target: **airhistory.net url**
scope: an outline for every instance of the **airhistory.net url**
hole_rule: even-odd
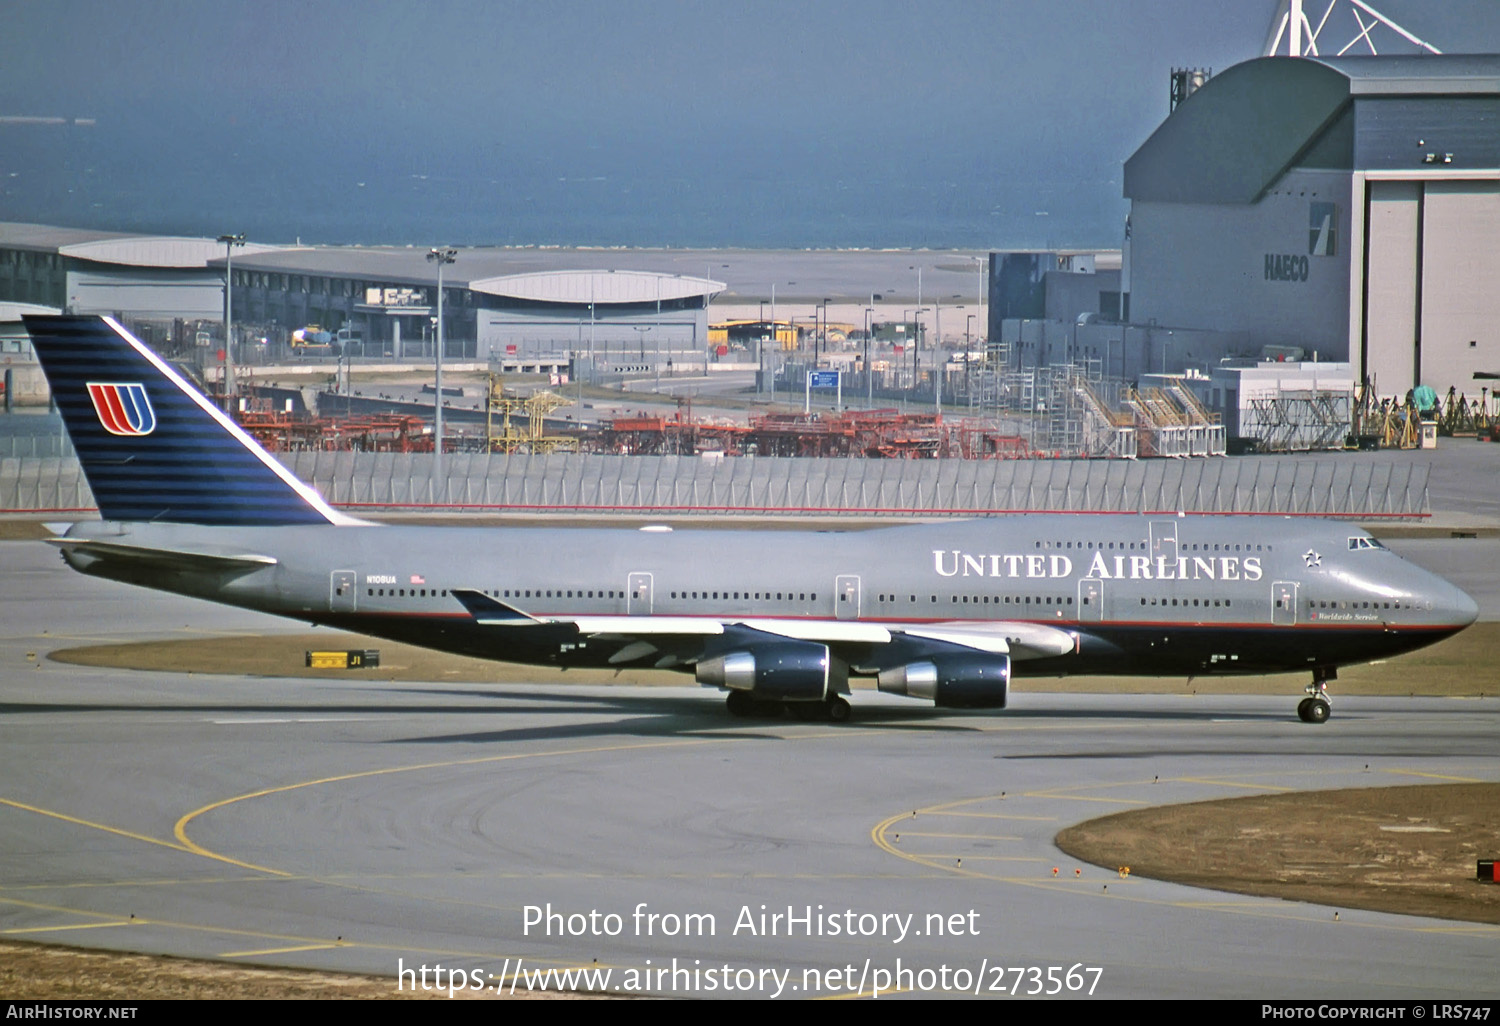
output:
[[[432,966],[408,967],[398,958],[398,991],[446,992],[450,998],[464,992],[488,992],[506,996],[534,991],[640,994],[738,994],[768,996],[849,994],[873,997],[903,993],[950,993],[1046,996],[1067,993],[1093,995],[1102,975],[1102,968],[1082,966],[992,966],[987,959],[976,969],[943,965],[918,969],[897,958],[893,967],[875,966],[873,958],[839,967],[791,969],[734,967],[727,963],[713,965],[673,958],[670,965],[655,966],[648,959],[643,967],[528,967],[524,958],[506,959],[497,973]]]

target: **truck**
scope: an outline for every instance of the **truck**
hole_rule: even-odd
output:
[[[290,346],[294,355],[304,356],[335,355],[346,351],[350,345],[362,342],[362,338],[346,327],[333,332],[322,329],[319,325],[309,325],[291,332]]]

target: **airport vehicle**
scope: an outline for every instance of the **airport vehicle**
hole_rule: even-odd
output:
[[[362,340],[346,328],[333,332],[323,330],[319,325],[310,325],[292,332],[289,345],[294,355],[315,355],[334,354],[346,351],[348,346]]]
[[[1399,558],[1362,529],[1336,522],[1257,516],[1027,515],[844,532],[447,528],[366,524],[331,508],[137,339],[108,317],[26,317],[28,330],[103,517],[52,539],[70,566],[85,573],[471,656],[591,671],[643,666],[679,669],[728,692],[728,709],[738,715],[779,712],[847,719],[850,677],[875,677],[879,689],[957,708],[1003,709],[1012,675],[1102,674],[1205,676],[1307,670],[1313,676],[1298,715],[1319,724],[1331,714],[1327,686],[1339,666],[1395,655],[1452,635],[1476,619],[1477,605],[1459,589]]]

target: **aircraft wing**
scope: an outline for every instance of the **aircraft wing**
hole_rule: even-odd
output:
[[[994,621],[981,623],[926,624],[907,627],[903,633],[914,638],[925,638],[992,653],[1007,653],[1016,661],[1064,656],[1077,652],[1080,644],[1079,633],[1046,625],[1023,621]]]
[[[166,549],[142,546],[119,541],[55,537],[46,540],[61,549],[71,565],[83,570],[99,560],[149,571],[226,575],[241,575],[278,564],[278,560],[268,555],[228,551],[222,552],[182,549]]]
[[[873,666],[910,659],[913,652],[966,650],[991,654],[1005,654],[1014,660],[1053,658],[1078,651],[1078,634],[1047,625],[1018,621],[900,624],[878,624],[856,621],[748,617],[739,619],[675,616],[606,615],[536,617],[474,590],[455,589],[451,592],[480,624],[512,628],[569,625],[583,636],[626,643],[617,655],[636,653],[628,659],[611,659],[617,663],[672,649],[680,654],[672,662],[693,662],[693,657],[680,655],[696,648],[706,655],[738,643],[736,635],[824,644],[836,651],[851,650],[851,662]],[[890,659],[881,658],[881,649],[890,647]]]

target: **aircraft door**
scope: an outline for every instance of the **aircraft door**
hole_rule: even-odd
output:
[[[1273,581],[1272,606],[1272,621],[1275,626],[1293,626],[1296,622],[1297,582]]]
[[[1103,580],[1096,578],[1084,578],[1079,581],[1078,609],[1080,622],[1101,622],[1103,618]]]
[[[857,620],[860,614],[860,578],[856,575],[838,575],[835,583],[836,618],[840,620]]]
[[[357,572],[350,570],[337,570],[330,573],[330,587],[329,610],[335,612],[354,612],[356,608],[357,580]]]
[[[1170,562],[1176,563],[1177,555],[1177,524],[1173,521],[1155,522],[1150,523],[1151,543],[1151,556],[1153,561],[1159,557],[1164,557]]]
[[[649,572],[633,572],[628,575],[627,600],[627,615],[651,615],[653,607],[653,575]]]

